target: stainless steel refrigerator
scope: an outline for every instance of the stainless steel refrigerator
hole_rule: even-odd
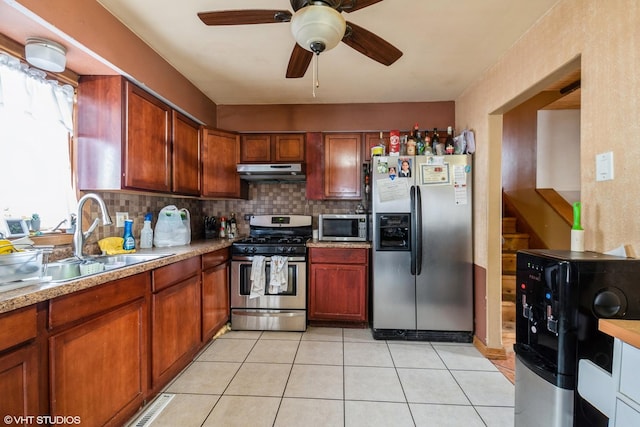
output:
[[[471,342],[473,334],[472,185],[472,159],[470,155],[449,155],[445,156],[396,156],[374,157],[372,161],[372,219],[373,223],[372,290],[373,336],[377,339],[396,339],[465,342]]]

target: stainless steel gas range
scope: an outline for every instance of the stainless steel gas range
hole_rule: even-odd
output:
[[[312,234],[312,217],[304,215],[262,215],[250,217],[250,237],[233,243],[231,250],[232,255],[231,272],[231,322],[233,330],[261,330],[306,331],[307,283],[307,251],[306,244]]]

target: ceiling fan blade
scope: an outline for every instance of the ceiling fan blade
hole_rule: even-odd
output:
[[[341,10],[348,13],[367,7],[382,1],[383,0],[347,0],[345,5],[341,6]]]
[[[368,57],[384,65],[388,66],[392,64],[402,56],[402,52],[388,42],[369,31],[350,22],[347,22],[347,31],[341,41],[349,46]]]
[[[219,26],[220,25],[237,25],[289,22],[292,15],[288,10],[232,10],[230,11],[222,11],[202,12],[198,13],[198,17],[207,25]]]
[[[286,74],[286,78],[299,78],[303,77],[306,72],[313,57],[313,53],[303,48],[296,43],[292,52],[289,62]]]

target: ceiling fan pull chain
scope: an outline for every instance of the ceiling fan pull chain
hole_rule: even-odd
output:
[[[314,55],[313,74],[313,87],[312,92],[314,99],[316,96],[316,90],[319,86],[319,80],[318,73],[319,75],[318,69],[319,71],[318,63],[319,59],[319,55],[318,53]]]

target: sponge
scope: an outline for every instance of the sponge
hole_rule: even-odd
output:
[[[135,252],[135,249],[129,250],[124,250],[123,247],[124,239],[121,237],[108,237],[98,241],[98,244],[103,253],[107,255],[115,255],[120,254],[131,253]]]

